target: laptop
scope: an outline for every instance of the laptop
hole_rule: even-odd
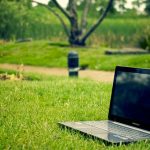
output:
[[[150,139],[150,69],[146,69],[134,68],[127,67],[117,66],[115,70],[114,80],[113,85],[111,98],[109,111],[108,120],[98,121],[88,121],[66,122],[58,122],[61,126],[72,129],[93,137],[96,138],[102,139],[102,140],[116,144],[123,143],[128,143],[136,141],[145,140]]]

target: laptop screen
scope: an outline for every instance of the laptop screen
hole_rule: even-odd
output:
[[[114,83],[113,88],[111,106],[110,111],[110,115],[122,119],[123,122],[126,121],[136,126],[142,126],[145,128],[149,126],[150,124],[150,70],[146,71],[144,69],[143,73],[142,70],[136,69],[122,68],[124,69],[117,69],[115,75]]]

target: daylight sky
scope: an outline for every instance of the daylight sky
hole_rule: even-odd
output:
[[[68,0],[57,0],[61,5],[62,7],[66,7],[68,2]],[[38,2],[40,2],[46,4],[51,0],[36,0]]]
[[[65,8],[67,6],[68,0],[58,0],[58,2],[59,2],[61,6]],[[125,5],[126,8],[130,8],[131,10],[132,6],[133,8],[132,3],[134,0],[127,0],[127,3]],[[42,3],[46,4],[51,0],[35,0]],[[141,5],[140,9],[139,7],[138,10],[138,11],[142,12],[144,10],[145,6],[146,5]]]

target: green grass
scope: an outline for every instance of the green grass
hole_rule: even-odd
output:
[[[136,17],[134,18],[106,18],[96,31],[92,36],[90,40],[91,45],[93,43],[91,42],[98,44],[104,44],[109,46],[110,47],[122,47],[127,46],[125,47],[133,46],[137,46],[138,44],[139,39],[145,35],[146,34],[150,32],[150,26],[149,28],[150,20],[147,16],[147,18],[140,18]],[[95,39],[95,41],[93,40],[91,39]]]
[[[0,149],[61,149],[59,150],[68,149],[87,149],[91,150],[95,149],[124,150],[126,149],[131,150],[139,150],[143,149],[146,150],[150,149],[150,145],[149,141],[145,141],[139,142],[133,144],[117,146],[113,145],[111,146],[107,146],[101,141],[85,137],[78,133],[62,129],[56,124],[60,121],[67,121],[90,120],[100,120],[107,119],[108,109],[109,106],[111,89],[112,85],[110,84],[99,83],[88,80],[49,77],[42,80],[44,81],[21,81],[17,82],[13,81],[0,81],[0,144]]]
[[[33,41],[35,42],[15,43],[8,43],[1,45],[0,46],[0,63],[24,64],[29,65],[37,66],[58,67],[67,67],[67,56],[69,51],[74,50],[78,52],[79,53],[80,61],[80,65],[88,64],[90,69],[103,70],[114,70],[115,66],[118,65],[122,65],[126,66],[137,67],[150,68],[150,54],[142,55],[113,55],[109,56],[104,54],[104,51],[109,48],[99,47],[87,47],[83,48],[71,47],[64,43],[50,43],[49,41]],[[61,45],[62,44],[62,46],[58,46]]]

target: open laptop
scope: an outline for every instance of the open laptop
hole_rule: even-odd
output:
[[[98,138],[102,139],[108,142],[115,143],[127,143],[135,141],[150,139],[150,69],[147,69],[133,68],[117,66],[115,70],[114,80],[113,85],[111,98],[109,111],[108,120],[100,121],[89,121],[67,122],[58,122],[61,126],[73,129],[85,134]]]

